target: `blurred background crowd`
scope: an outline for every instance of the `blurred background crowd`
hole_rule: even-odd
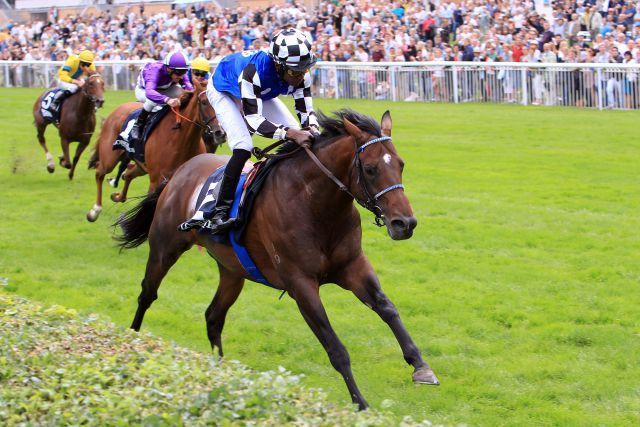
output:
[[[219,9],[212,3],[196,3],[183,6],[167,5],[166,11],[147,13],[143,4],[116,12],[60,17],[57,8],[50,9],[46,22],[9,23],[0,33],[0,59],[63,60],[71,53],[87,48],[94,51],[99,59],[157,59],[178,47],[192,57],[201,56],[212,61],[239,50],[264,47],[275,30],[289,24],[308,32],[314,41],[317,55],[324,61],[426,61],[443,60],[533,62],[625,62],[639,61],[640,25],[640,2],[628,0],[555,0],[543,17],[530,0],[473,0],[443,1],[431,0],[399,2],[375,0],[322,1],[313,11],[293,2],[261,8]]]

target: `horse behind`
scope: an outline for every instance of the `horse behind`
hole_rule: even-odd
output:
[[[69,179],[73,179],[74,173],[80,157],[83,152],[88,145],[96,126],[95,112],[96,108],[101,108],[104,103],[104,81],[100,74],[93,72],[88,77],[82,88],[65,100],[60,108],[60,121],[58,127],[63,153],[59,158],[59,165],[69,170]],[[45,153],[47,160],[47,169],[49,173],[53,173],[55,169],[53,158],[46,144],[45,135],[46,127],[51,123],[43,118],[40,112],[41,101],[46,92],[38,97],[33,107],[33,114],[37,131],[37,138]],[[70,161],[69,142],[79,142],[72,162]]]
[[[125,202],[130,182],[137,177],[148,173],[150,180],[149,191],[153,191],[163,180],[171,177],[176,168],[189,159],[197,155],[211,150],[215,151],[226,139],[202,86],[194,80],[195,92],[182,92],[180,111],[167,113],[152,131],[145,145],[145,164],[136,163],[130,165],[123,175],[124,186],[121,192],[112,194],[111,199],[115,202]],[[141,103],[131,102],[120,105],[112,112],[103,123],[97,143],[89,163],[89,168],[96,168],[95,176],[97,189],[96,202],[86,216],[90,222],[96,221],[102,209],[102,188],[105,176],[119,164],[127,165],[128,157],[124,150],[113,150],[112,146],[129,114],[134,110],[141,107]]]
[[[401,183],[403,163],[391,141],[391,117],[387,111],[379,125],[371,118],[349,110],[340,110],[333,119],[320,115],[319,119],[324,131],[312,148],[314,155],[344,189],[329,181],[328,175],[301,150],[275,164],[254,204],[243,242],[254,262],[273,287],[285,291],[296,303],[303,317],[328,354],[331,364],[343,377],[353,402],[363,409],[368,406],[353,377],[348,353],[331,326],[319,294],[320,285],[334,283],[354,293],[359,300],[377,313],[390,328],[399,342],[404,358],[414,369],[412,376],[415,383],[438,384],[438,380],[405,328],[394,305],[384,293],[375,272],[362,249],[360,215],[354,204],[354,199],[372,211],[393,240],[410,239],[417,222]],[[131,327],[139,331],[146,311],[157,296],[157,292],[163,278],[184,252],[196,244],[205,248],[217,263],[220,275],[219,286],[205,314],[208,336],[213,350],[223,355],[221,335],[227,312],[241,293],[245,279],[252,280],[240,264],[231,247],[214,241],[211,237],[194,231],[187,233],[177,231],[177,226],[195,213],[193,203],[202,184],[211,173],[225,164],[226,158],[205,154],[193,158],[181,166],[168,182],[159,187],[119,221],[123,233],[119,238],[122,249],[141,245],[148,237],[150,249],[136,314]]]

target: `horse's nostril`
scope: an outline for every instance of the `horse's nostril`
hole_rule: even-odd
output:
[[[395,219],[391,221],[391,226],[395,228],[402,229],[406,229],[407,227],[407,222],[401,219]]]
[[[220,131],[215,131],[214,136],[215,134],[215,137],[219,138],[223,136],[224,136],[224,132]]]

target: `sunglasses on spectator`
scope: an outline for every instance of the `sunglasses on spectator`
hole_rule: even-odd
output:
[[[179,76],[185,75],[187,71],[186,69],[173,69],[172,68],[171,73],[176,75]]]
[[[203,71],[193,71],[193,75],[199,77],[205,77],[207,73]]]
[[[290,69],[286,69],[286,73],[291,77],[297,78],[302,77],[307,73],[310,71],[308,70],[301,71],[297,71]]]

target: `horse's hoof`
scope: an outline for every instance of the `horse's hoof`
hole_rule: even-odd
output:
[[[54,173],[55,169],[55,166],[52,164],[48,164],[47,167],[47,171],[50,173]]]
[[[102,208],[102,206],[95,204],[92,208],[87,214],[86,217],[89,222],[95,222],[99,216],[101,212]]]
[[[115,192],[117,193],[112,193],[110,196],[111,200],[115,203],[118,203],[123,202],[125,201],[121,199],[120,193]]]
[[[413,383],[418,384],[439,385],[440,383],[432,369],[428,368],[421,368],[414,371],[412,375]]]

